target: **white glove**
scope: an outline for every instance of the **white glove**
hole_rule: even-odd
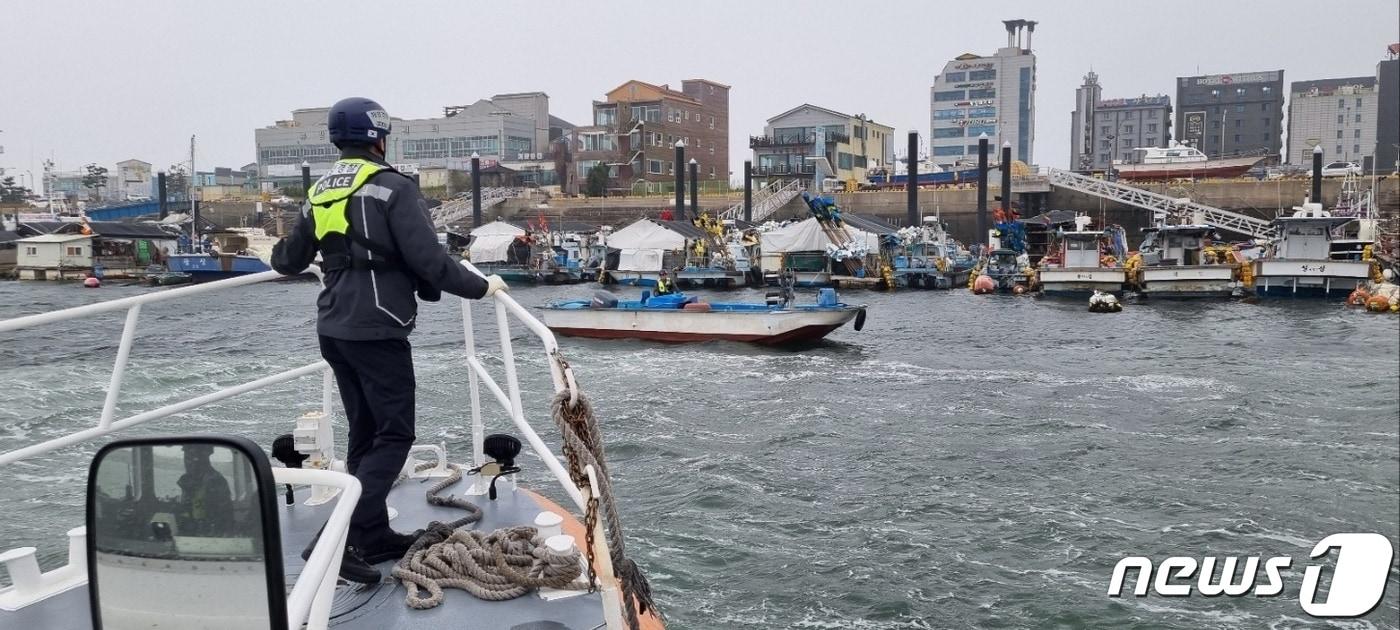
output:
[[[482,298],[489,297],[498,292],[503,292],[509,290],[506,283],[499,275],[493,274],[486,278],[487,284],[487,289]]]

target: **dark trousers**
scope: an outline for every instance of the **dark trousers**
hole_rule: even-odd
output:
[[[353,513],[347,543],[362,549],[374,548],[383,537],[391,532],[386,504],[387,495],[406,461],[409,450],[415,439],[415,380],[410,343],[405,339],[352,341],[320,336],[320,350],[336,378],[348,421],[348,452],[346,456],[347,471],[361,481],[362,493]]]

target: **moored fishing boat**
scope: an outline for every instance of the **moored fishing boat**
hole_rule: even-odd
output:
[[[1108,231],[1087,231],[1088,217],[1076,217],[1075,231],[1063,231],[1058,234],[1058,242],[1051,255],[1047,255],[1042,261],[1038,273],[1038,282],[1045,295],[1088,295],[1098,292],[1116,294],[1122,291],[1127,276],[1120,262],[1122,250],[1121,228]]]
[[[542,216],[538,222],[510,222],[499,220],[474,228],[470,233],[469,258],[483,273],[499,275],[512,284],[571,284],[594,278],[594,274],[585,263],[592,254],[591,247],[597,228],[575,222],[559,222],[554,227]]]
[[[205,235],[205,241],[192,248],[199,251],[184,251],[169,256],[165,263],[169,272],[188,275],[194,283],[205,282],[270,271],[270,267],[260,259],[259,253],[269,253],[277,240],[267,235],[261,228],[230,228]]]
[[[600,292],[591,300],[556,301],[542,307],[543,321],[551,330],[562,335],[611,339],[627,338],[669,342],[695,342],[721,340],[777,345],[816,341],[848,322],[855,320],[855,329],[860,330],[864,325],[865,307],[849,305],[839,302],[836,291],[830,288],[821,290],[816,304],[792,305],[790,291],[770,295],[767,303],[733,303],[705,302],[679,293],[655,296],[644,290],[639,300],[620,300],[610,293]]]
[[[1277,217],[1273,222],[1278,235],[1267,253],[1253,261],[1254,286],[1258,296],[1298,297],[1344,297],[1365,284],[1372,275],[1372,262],[1359,260],[1338,260],[1331,258],[1333,230],[1351,222],[1353,218],[1333,216],[1318,203],[1304,203],[1290,215]]]
[[[1213,228],[1208,225],[1163,225],[1144,229],[1145,236],[1138,255],[1128,260],[1129,281],[1142,295],[1168,298],[1229,297],[1239,288],[1233,250],[1227,247],[1211,247],[1208,241]]]
[[[893,261],[894,275],[899,286],[912,288],[945,289],[966,284],[975,261],[962,245],[947,233],[946,225],[937,217],[924,217],[923,225],[916,227],[905,227],[886,237],[895,241]]]
[[[1028,260],[1023,252],[1003,248],[993,250],[985,256],[971,272],[969,278],[969,287],[975,293],[982,294],[1000,292],[1020,294],[1028,292],[1032,286],[1033,275],[1028,270]]]

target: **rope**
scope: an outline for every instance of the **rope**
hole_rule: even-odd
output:
[[[482,517],[482,512],[480,508],[466,499],[458,498],[454,495],[440,496],[439,493],[458,482],[463,476],[462,470],[457,464],[447,463],[446,467],[452,471],[451,475],[442,479],[427,490],[426,499],[430,505],[457,508],[466,511],[466,515],[447,524],[450,529],[454,530],[463,526],[480,521]],[[415,467],[416,472],[432,468],[433,464],[424,462]]]
[[[552,416],[563,437],[563,450],[571,479],[579,488],[589,488],[590,484],[585,468],[591,465],[595,470],[599,490],[598,496],[590,498],[585,517],[589,578],[589,587],[596,588],[593,535],[600,505],[605,519],[605,528],[614,572],[621,585],[628,628],[635,630],[640,628],[638,613],[657,612],[648,581],[634,561],[626,557],[622,528],[611,487],[610,475],[604,456],[603,442],[589,398],[577,391],[577,403],[569,406],[570,390],[556,394],[552,404]]]
[[[406,604],[414,609],[430,609],[442,604],[445,588],[459,588],[483,600],[498,601],[520,597],[532,589],[542,587],[584,589],[589,586],[581,581],[582,567],[577,554],[561,554],[549,549],[533,527],[504,528],[490,532],[461,529],[482,519],[482,510],[471,502],[453,495],[441,496],[441,492],[459,481],[464,475],[459,465],[448,463],[451,475],[440,480],[427,490],[426,499],[431,505],[457,508],[468,512],[463,517],[447,523],[433,521],[394,567],[391,574],[403,583],[407,591]],[[416,472],[431,468],[434,464],[424,463],[415,467]]]
[[[545,545],[535,528],[525,526],[499,529],[491,532],[452,528],[446,524],[434,522],[392,570],[392,575],[403,583],[407,591],[405,602],[409,607],[421,610],[434,608],[442,603],[446,588],[461,589],[482,600],[499,601],[517,598],[538,587],[584,589],[588,586],[579,579],[583,571],[577,553],[557,553]]]

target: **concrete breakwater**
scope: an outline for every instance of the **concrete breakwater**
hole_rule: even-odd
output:
[[[1140,188],[1175,198],[1187,198],[1200,203],[1266,219],[1301,202],[1310,189],[1308,178],[1273,180],[1223,180],[1145,183]],[[565,219],[596,224],[622,225],[643,216],[656,216],[675,204],[672,196],[570,198],[533,193],[528,196],[510,200],[487,211],[484,220],[504,219],[535,220],[541,215],[551,220]],[[1052,188],[1048,194],[1046,208],[1086,213],[1101,222],[1122,225],[1133,235],[1151,222],[1150,212],[1070,190]],[[955,238],[973,240],[976,230],[976,186],[954,188],[926,188],[919,192],[919,206],[925,214],[939,214],[948,224]],[[905,222],[906,191],[891,190],[836,194],[839,205],[846,211],[879,217],[897,225]],[[250,202],[205,203],[201,212],[218,223],[231,226],[254,225],[254,204]],[[1400,213],[1400,177],[1391,176],[1378,181],[1377,202],[1382,212]],[[716,213],[743,202],[742,190],[723,195],[702,195],[698,200],[703,210]],[[806,216],[806,207],[796,198],[770,217],[780,219]],[[1329,206],[1335,201],[1342,184],[1340,177],[1324,180],[1323,197]],[[989,205],[996,208],[999,186],[989,186]],[[289,230],[295,216],[285,212],[282,225]],[[270,214],[262,225],[275,233],[275,221]],[[1360,182],[1362,188],[1369,186],[1369,179]]]

